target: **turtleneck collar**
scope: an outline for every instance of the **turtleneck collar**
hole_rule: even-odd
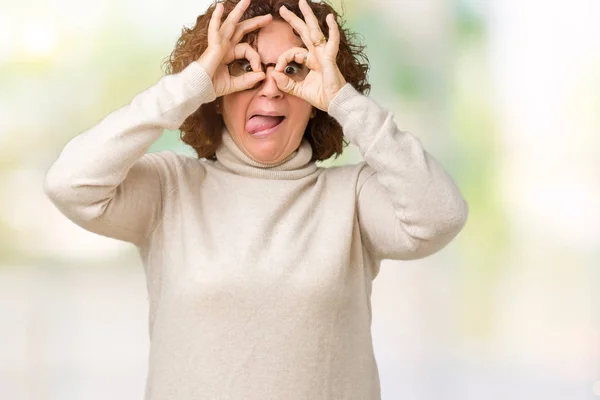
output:
[[[311,162],[312,154],[312,148],[306,139],[303,139],[298,149],[293,152],[286,158],[279,163],[274,165],[268,165],[257,162],[245,154],[235,143],[227,130],[224,128],[222,136],[222,143],[216,151],[217,165],[238,175],[264,179],[294,180],[302,178],[315,172],[318,168],[315,162]]]

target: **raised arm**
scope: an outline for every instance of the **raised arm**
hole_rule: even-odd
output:
[[[367,246],[377,259],[413,259],[425,257],[443,248],[459,233],[467,219],[468,207],[453,179],[443,168],[423,147],[420,140],[410,133],[398,130],[391,113],[383,109],[371,99],[359,93],[351,85],[346,85],[331,102],[329,112],[342,126],[345,134],[358,148],[367,165],[361,172],[357,192],[357,207],[361,233]]]
[[[424,257],[443,247],[459,232],[466,220],[468,207],[452,179],[434,159],[423,148],[419,140],[409,133],[400,131],[393,122],[391,113],[385,111],[369,98],[359,93],[346,81],[337,64],[340,41],[340,31],[333,13],[326,16],[328,39],[323,33],[324,27],[315,16],[306,0],[299,0],[299,6],[305,21],[282,6],[280,12],[281,16],[299,33],[306,48],[293,48],[281,55],[276,67],[276,81],[281,89],[304,99],[320,110],[327,112],[341,124],[345,135],[358,147],[367,164],[360,175],[357,197],[357,204],[361,231],[365,244],[376,258],[405,259]],[[304,81],[297,84],[281,72],[286,64],[292,60],[306,64],[310,70]]]
[[[207,48],[199,59],[191,63],[181,72],[163,77],[156,85],[137,95],[131,103],[113,112],[92,128],[72,139],[65,147],[46,175],[44,183],[45,192],[61,212],[75,223],[92,232],[141,245],[161,219],[162,197],[165,171],[177,161],[175,156],[164,153],[145,154],[149,147],[161,134],[164,129],[178,129],[185,119],[203,103],[213,101],[216,97],[252,87],[264,77],[257,54],[247,43],[238,43],[244,35],[269,23],[272,17],[261,16],[238,23],[250,0],[242,0],[222,23],[223,5],[211,6]],[[226,64],[234,59],[243,57],[250,59],[256,72],[235,79],[228,74]]]
[[[48,196],[62,213],[74,222],[86,229],[96,233],[139,244],[152,230],[159,218],[162,199],[160,172],[166,161],[163,155],[145,154],[150,145],[159,137],[164,129],[177,129],[186,118],[204,102],[215,99],[210,78],[195,61],[180,73],[163,77],[156,85],[137,95],[131,103],[113,112],[95,126],[72,139],[65,147],[46,175],[44,188]]]

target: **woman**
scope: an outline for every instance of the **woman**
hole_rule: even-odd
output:
[[[338,17],[329,5],[298,1],[258,0],[226,0],[210,7],[193,28],[184,31],[170,60],[171,73],[87,131],[71,140],[48,172],[44,189],[62,213],[87,230],[133,243],[139,248],[147,276],[150,306],[149,324],[151,340],[146,399],[380,399],[380,388],[370,329],[370,287],[382,259],[406,260],[424,257],[441,249],[454,238],[466,222],[467,206],[453,180],[412,134],[398,130],[390,114],[367,97],[366,66],[359,63],[360,48],[349,43],[346,31],[338,29]],[[167,152],[144,154],[165,129],[182,128],[184,140],[198,151],[198,159]],[[317,167],[315,161],[342,152],[342,134],[359,147],[365,163],[328,169]]]

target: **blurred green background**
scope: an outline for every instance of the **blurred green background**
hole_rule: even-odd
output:
[[[373,286],[373,333],[384,399],[600,399],[600,2],[594,0],[548,1],[484,0],[340,0],[332,2],[343,11],[348,24],[362,35],[371,64],[372,97],[393,112],[400,128],[413,132],[454,177],[470,207],[469,223],[447,248],[421,261],[385,262]],[[69,139],[86,130],[162,77],[161,62],[171,51],[183,25],[191,26],[208,5],[208,0],[79,2],[72,0],[14,2],[1,0],[0,40],[0,399],[70,399],[143,398],[148,349],[147,298],[142,267],[133,246],[85,232],[60,215],[41,191],[44,174]],[[193,155],[180,141],[177,132],[166,132],[150,151],[169,149]],[[350,146],[336,164],[360,161],[357,149]]]

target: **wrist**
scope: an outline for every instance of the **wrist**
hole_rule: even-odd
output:
[[[195,61],[189,64],[181,73],[194,94],[201,97],[203,103],[212,102],[216,97],[212,80],[200,63]]]
[[[331,104],[338,95],[342,89],[346,86],[347,83],[343,77],[336,88],[328,93],[328,101],[323,111],[328,112],[329,108]]]
[[[222,60],[220,56],[211,52],[207,50],[203,53],[201,57],[195,61],[202,67],[208,76],[212,79],[218,67],[218,63]]]
[[[359,92],[350,84],[346,83],[334,96],[328,106],[327,112],[339,122],[344,118],[356,111],[356,103],[351,100],[358,96],[364,96]],[[363,106],[360,104],[359,108]]]

